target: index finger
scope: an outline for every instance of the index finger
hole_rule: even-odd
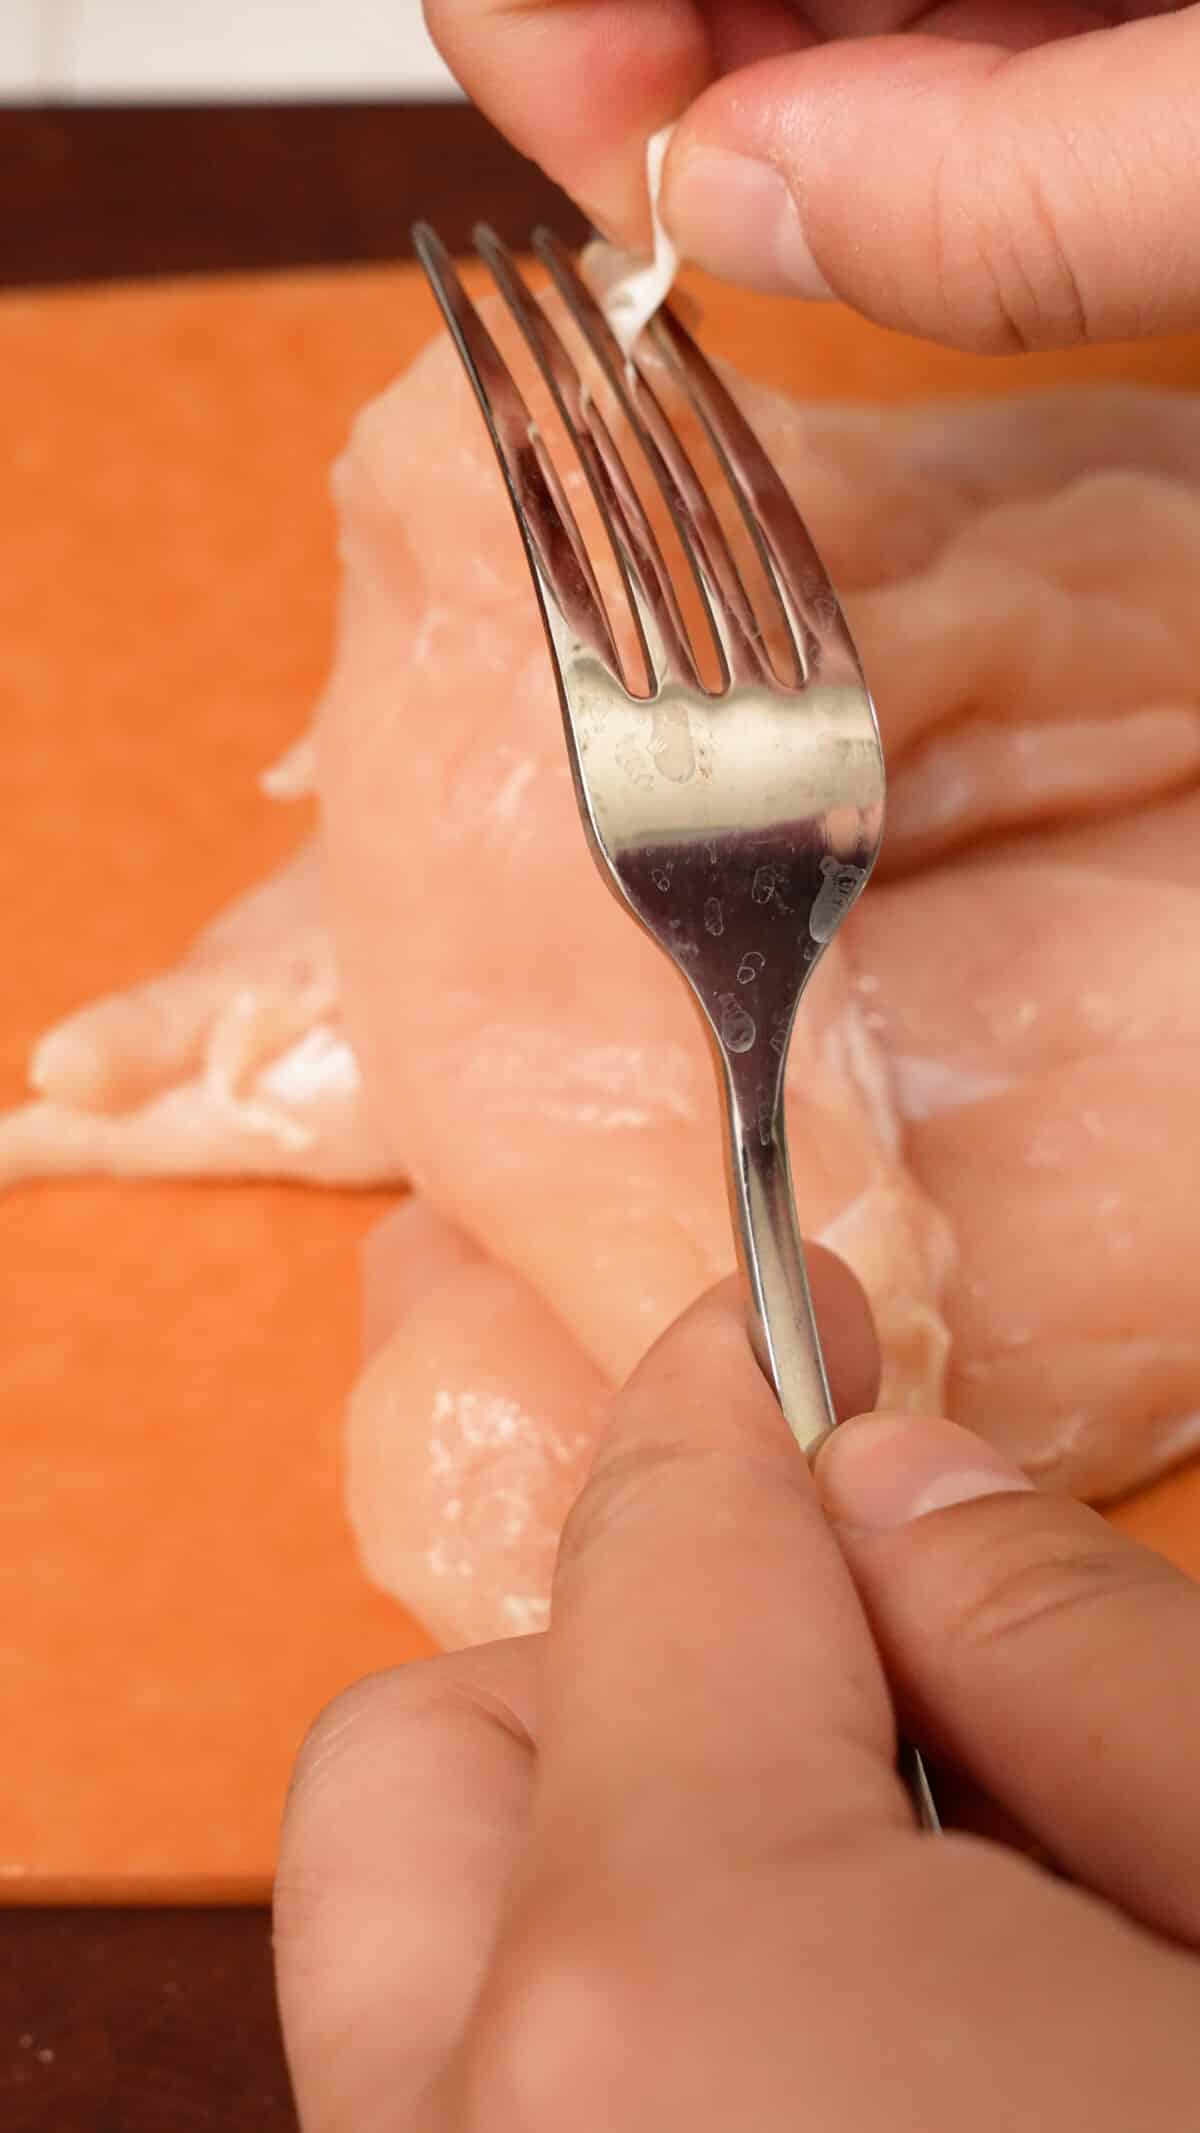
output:
[[[708,30],[694,0],[576,0],[424,0],[429,28],[445,59],[469,94],[522,152],[537,162],[582,205],[599,228],[626,241],[643,244],[649,236],[644,150],[649,136],[679,115],[713,76]]]
[[[536,1811],[542,1857],[587,1855],[602,1873],[670,1874],[683,1858],[761,1860],[871,1829],[912,1825],[896,1771],[893,1715],[880,1663],[844,1560],[820,1509],[807,1467],[751,1355],[737,1291],[728,1283],[698,1304],[657,1346],[618,1399],[592,1475],[564,1531],[556,1575],[543,1683]],[[819,1314],[855,1308],[825,1258],[814,1254],[810,1273]]]

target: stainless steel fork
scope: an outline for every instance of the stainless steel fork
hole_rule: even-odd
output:
[[[541,373],[584,471],[619,570],[651,686],[645,693],[625,669],[591,560],[556,465],[511,372],[434,231],[420,226],[415,245],[481,405],[520,526],[552,655],[579,808],[593,855],[609,887],[670,958],[690,988],[711,1039],[724,1099],[728,1184],[754,1348],[800,1447],[811,1456],[835,1422],[803,1259],[788,1159],[783,1094],[790,1035],[803,989],[871,873],[883,833],[884,759],[873,705],[841,610],[798,510],[730,394],[675,315],[665,309],[628,361],[569,256],[548,232],[533,243],[665,502],[706,613],[722,677],[714,690],[701,681],[705,653],[686,626],[671,575],[627,461],[554,324],[495,233],[480,228],[475,242]],[[652,352],[698,416],[762,565],[774,614],[757,615],[721,521],[652,380]],[[906,1769],[919,1820],[936,1829],[937,1813],[920,1760],[909,1750]],[[772,631],[788,651],[780,673],[766,646]]]

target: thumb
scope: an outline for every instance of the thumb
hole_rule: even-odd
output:
[[[917,1743],[971,1777],[1074,1876],[1160,1929],[1200,1946],[1200,1880],[1194,1870],[1200,1815],[1195,1776],[1200,1760],[1200,1588],[1162,1559],[1113,1530],[1088,1507],[1038,1492],[995,1448],[947,1421],[881,1414],[845,1424],[822,1447],[816,1466],[817,1487],[835,1523],[896,1695],[902,1722]]]
[[[709,87],[681,125],[668,164],[664,212],[686,256],[729,279],[803,295],[834,294],[886,326],[991,354],[1185,329],[1200,325],[1200,7],[1182,11],[1011,52],[992,45],[919,34],[840,40],[761,65]]]

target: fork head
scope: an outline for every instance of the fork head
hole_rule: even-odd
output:
[[[794,502],[730,393],[677,317],[665,310],[627,361],[574,263],[548,233],[533,242],[588,357],[585,378],[552,318],[497,237],[481,228],[476,244],[544,382],[585,478],[611,555],[592,556],[567,495],[568,483],[497,345],[434,233],[418,229],[416,246],[481,405],[518,519],[551,650],[577,796],[591,847],[607,883],[688,978],[732,1080],[750,1086],[763,1131],[778,1102],[790,1028],[804,984],[868,877],[880,847],[884,798],[883,754],[872,702],[836,598]],[[725,488],[723,521],[672,412],[705,437]],[[691,585],[676,584],[642,493],[648,488],[677,535]],[[757,602],[723,523],[733,515],[761,569]],[[642,684],[617,646],[630,619],[647,680]],[[614,619],[599,582],[615,571],[628,617]],[[688,596],[700,622],[684,619]]]

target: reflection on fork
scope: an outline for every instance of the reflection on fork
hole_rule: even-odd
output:
[[[728,1185],[754,1347],[799,1445],[810,1455],[835,1424],[795,1218],[783,1105],[786,1056],[802,990],[873,869],[884,825],[884,762],[874,710],[840,607],[796,507],[723,383],[675,316],[663,311],[628,361],[568,255],[544,232],[533,241],[581,345],[588,376],[498,238],[482,229],[476,243],[550,393],[612,554],[592,556],[568,496],[571,477],[532,418],[515,378],[434,232],[420,228],[416,245],[486,419],[523,537],[552,656],[581,818],[595,859],[611,891],[670,958],[690,989],[709,1036],[724,1101]],[[717,484],[705,483],[670,411],[672,399],[702,434],[717,465]],[[907,1750],[906,1771],[920,1821],[936,1829],[937,1815],[920,1760]],[[673,577],[655,517],[673,531],[685,568]],[[624,613],[606,603],[599,580],[616,569]]]

